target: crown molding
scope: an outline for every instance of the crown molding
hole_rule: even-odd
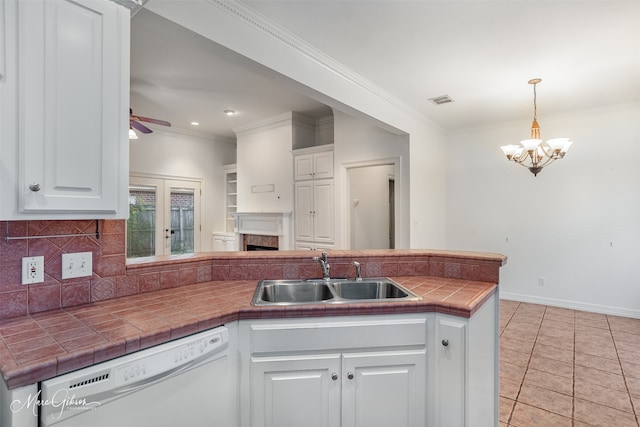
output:
[[[249,6],[237,0],[207,0],[208,3],[241,21],[252,28],[294,50],[298,53],[317,63],[351,84],[358,86],[400,109],[406,113],[424,120],[429,120],[425,115],[367,79],[310,44],[290,31],[264,16]]]

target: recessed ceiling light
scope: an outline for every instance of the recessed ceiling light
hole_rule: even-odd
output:
[[[194,121],[193,120],[190,124],[194,126],[198,126],[199,124],[199,122]]]
[[[236,113],[236,111],[229,109],[225,110],[224,109],[224,113],[229,116],[237,114]]]

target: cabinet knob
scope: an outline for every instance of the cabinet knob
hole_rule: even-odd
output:
[[[354,378],[354,374],[352,372],[348,372],[347,374],[347,378],[350,380],[352,380]]]
[[[37,183],[33,183],[29,185],[29,189],[34,192],[36,192],[40,191],[41,187],[40,184]]]
[[[332,373],[331,378],[331,379],[335,381],[339,378],[338,377],[337,373]]]
[[[441,342],[444,347],[446,347],[450,344],[449,343],[448,339],[443,339],[442,342]]]

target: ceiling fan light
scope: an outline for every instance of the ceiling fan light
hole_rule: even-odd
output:
[[[128,132],[129,138],[129,140],[134,140],[139,138],[135,132],[132,127],[130,127]]]

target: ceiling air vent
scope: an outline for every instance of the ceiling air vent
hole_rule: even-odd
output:
[[[432,98],[428,100],[437,105],[440,105],[453,102],[453,99],[447,95],[444,95]]]

